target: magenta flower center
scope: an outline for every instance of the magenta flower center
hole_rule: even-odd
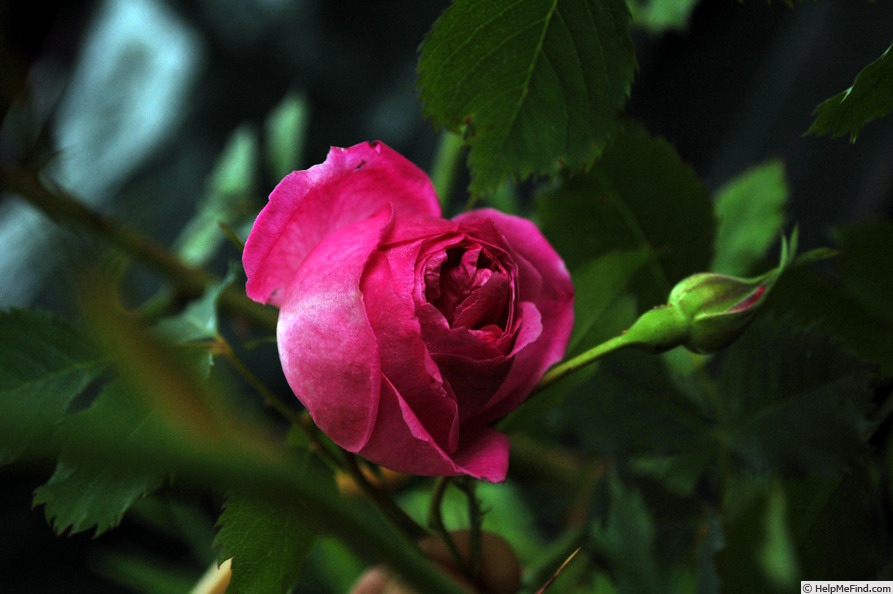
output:
[[[505,330],[508,318],[511,288],[509,279],[503,267],[478,245],[453,247],[429,260],[425,273],[426,299],[438,309],[452,328],[464,328],[498,333]]]

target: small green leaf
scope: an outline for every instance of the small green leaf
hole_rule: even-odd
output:
[[[611,252],[594,259],[574,272],[572,276],[576,294],[574,306],[575,312],[575,324],[568,348],[567,357],[574,356],[619,333],[628,324],[628,320],[618,320],[605,314],[626,292],[628,284],[643,266],[651,259],[652,254],[645,250]]]
[[[788,520],[787,505],[784,491],[780,485],[775,485],[769,494],[767,503],[765,540],[759,552],[759,559],[765,574],[770,582],[777,587],[787,589],[792,588],[798,577],[797,561]]]
[[[269,503],[257,502],[248,497],[232,494],[227,499],[218,523],[219,531],[214,544],[222,549],[222,558],[233,558],[230,590],[242,594],[265,594],[286,593],[295,585],[304,558],[310,551],[316,539],[318,529],[304,517],[297,516],[290,510],[281,508]]]
[[[715,203],[716,217],[718,221],[714,259],[710,269],[715,272],[738,276],[746,276],[754,272],[755,268],[765,256],[769,248],[777,242],[784,220],[788,191],[782,161],[774,160],[754,167],[729,182],[718,191]]]
[[[156,325],[156,329],[165,337],[179,344],[203,340],[212,340],[218,336],[218,326],[217,303],[219,296],[233,281],[235,277],[234,269],[230,271],[225,278],[207,289],[202,297],[193,301],[177,316],[163,319]]]
[[[730,349],[716,389],[723,407],[724,432],[733,451],[746,468],[758,472],[774,471],[801,474],[834,475],[845,470],[865,446],[863,434],[868,425],[867,415],[871,407],[870,373],[867,367],[845,353],[836,345],[816,332],[803,332],[770,316],[763,316]]]
[[[12,462],[31,444],[49,439],[55,424],[64,416],[70,404],[102,371],[104,363],[94,347],[65,322],[47,313],[22,310],[0,311],[0,416],[17,419],[9,430],[0,434],[0,464]]]
[[[270,113],[266,120],[264,129],[266,138],[265,147],[265,156],[267,169],[272,177],[277,180],[282,178],[299,167],[301,163],[306,133],[309,122],[309,109],[306,99],[300,94],[292,92],[287,95]]]
[[[130,428],[124,441],[116,446],[126,449],[129,442],[139,443],[152,440],[158,432],[158,421],[153,411],[137,406],[120,383],[111,383],[88,409],[66,417],[60,424],[58,431],[63,447],[55,472],[47,483],[35,490],[34,505],[45,505],[45,514],[58,533],[76,533],[95,528],[95,533],[99,534],[117,525],[129,507],[139,499],[162,485],[166,476],[162,471],[141,468],[137,465],[106,467],[94,464],[88,459],[81,458],[67,446],[73,439],[97,426],[112,424]]]
[[[221,223],[234,228],[251,213],[252,199],[256,192],[259,145],[256,132],[246,125],[235,130],[221,153],[213,170],[206,181],[206,193],[195,215],[184,228],[176,242],[178,255],[187,263],[198,266],[206,264],[214,255],[227,236],[220,227]]]
[[[893,46],[889,46],[878,59],[861,70],[850,88],[828,99],[819,105],[814,112],[816,119],[806,133],[819,136],[829,134],[834,138],[850,133],[851,142],[855,141],[862,127],[873,120],[893,112]]]
[[[691,14],[700,0],[626,0],[632,15],[634,25],[655,33],[671,30],[681,31],[686,28]]]
[[[544,231],[572,270],[596,256],[615,250],[651,250],[656,256],[644,268],[645,284],[641,295],[645,307],[663,303],[672,286],[682,278],[707,269],[713,247],[715,226],[712,201],[703,183],[666,140],[650,136],[641,126],[629,122],[588,173],[574,176],[538,196],[537,211]]]
[[[426,116],[455,132],[464,127],[466,140],[471,149],[468,159],[472,173],[471,191],[475,194],[491,193],[509,176],[522,179],[532,175],[553,175],[565,167],[582,170],[591,164],[610,138],[630,89],[636,64],[629,28],[629,13],[624,0],[497,0],[491,1],[457,0],[443,13],[423,42],[419,64],[419,83]]]

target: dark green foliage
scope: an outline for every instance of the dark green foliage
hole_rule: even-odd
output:
[[[627,122],[598,162],[589,172],[567,178],[542,194],[538,202],[538,213],[545,232],[572,269],[597,255],[620,249],[648,249],[656,256],[643,270],[643,307],[663,303],[671,287],[678,281],[695,272],[706,270],[711,259],[715,234],[713,208],[706,187],[666,140],[650,136],[640,125]]]
[[[814,113],[816,118],[806,134],[823,135],[831,135],[833,139],[849,133],[851,141],[855,141],[862,127],[868,123],[893,111],[893,54],[889,46],[882,56],[859,72],[850,88],[826,100],[817,107]]]
[[[608,141],[629,92],[636,63],[629,33],[629,12],[623,0],[536,0],[479,2],[470,0],[458,0],[439,18],[423,43],[419,64],[419,82],[425,113],[436,125],[463,132],[471,149],[468,160],[472,175],[471,192],[478,194],[490,194],[509,176],[522,180],[530,175],[554,175],[564,168],[581,169],[589,167]]]
[[[4,434],[0,449],[0,463],[7,463],[16,459],[29,445],[43,443],[51,437],[55,423],[64,416],[70,404],[102,371],[104,364],[97,350],[65,322],[48,313],[14,310],[0,313],[0,416],[19,420]]]

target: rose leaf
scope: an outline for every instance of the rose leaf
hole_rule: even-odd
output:
[[[457,0],[437,21],[422,45],[418,71],[424,112],[436,124],[457,132],[464,127],[466,143],[470,146],[471,191],[478,195],[492,193],[509,175],[521,180],[531,175],[555,175],[561,168],[584,169],[592,164],[610,138],[630,89],[637,62],[629,33],[629,12],[624,0],[500,0],[489,2]]]

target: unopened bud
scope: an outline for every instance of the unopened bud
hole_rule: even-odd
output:
[[[766,297],[771,284],[777,279],[777,275],[748,280],[720,274],[702,273],[691,276],[677,284],[669,296],[669,305],[681,312],[688,322],[687,335],[681,344],[693,352],[704,353],[715,352],[733,342],[747,327],[755,317]]]
[[[711,353],[725,347],[742,334],[755,317],[775,283],[785,269],[793,263],[796,249],[797,234],[795,229],[789,244],[783,240],[779,266],[761,276],[747,279],[716,273],[699,273],[682,280],[672,289],[667,303],[644,313],[622,337],[627,345],[651,352],[662,352],[681,345],[696,353]],[[803,256],[797,263],[810,262],[829,256],[826,251],[821,250]]]

